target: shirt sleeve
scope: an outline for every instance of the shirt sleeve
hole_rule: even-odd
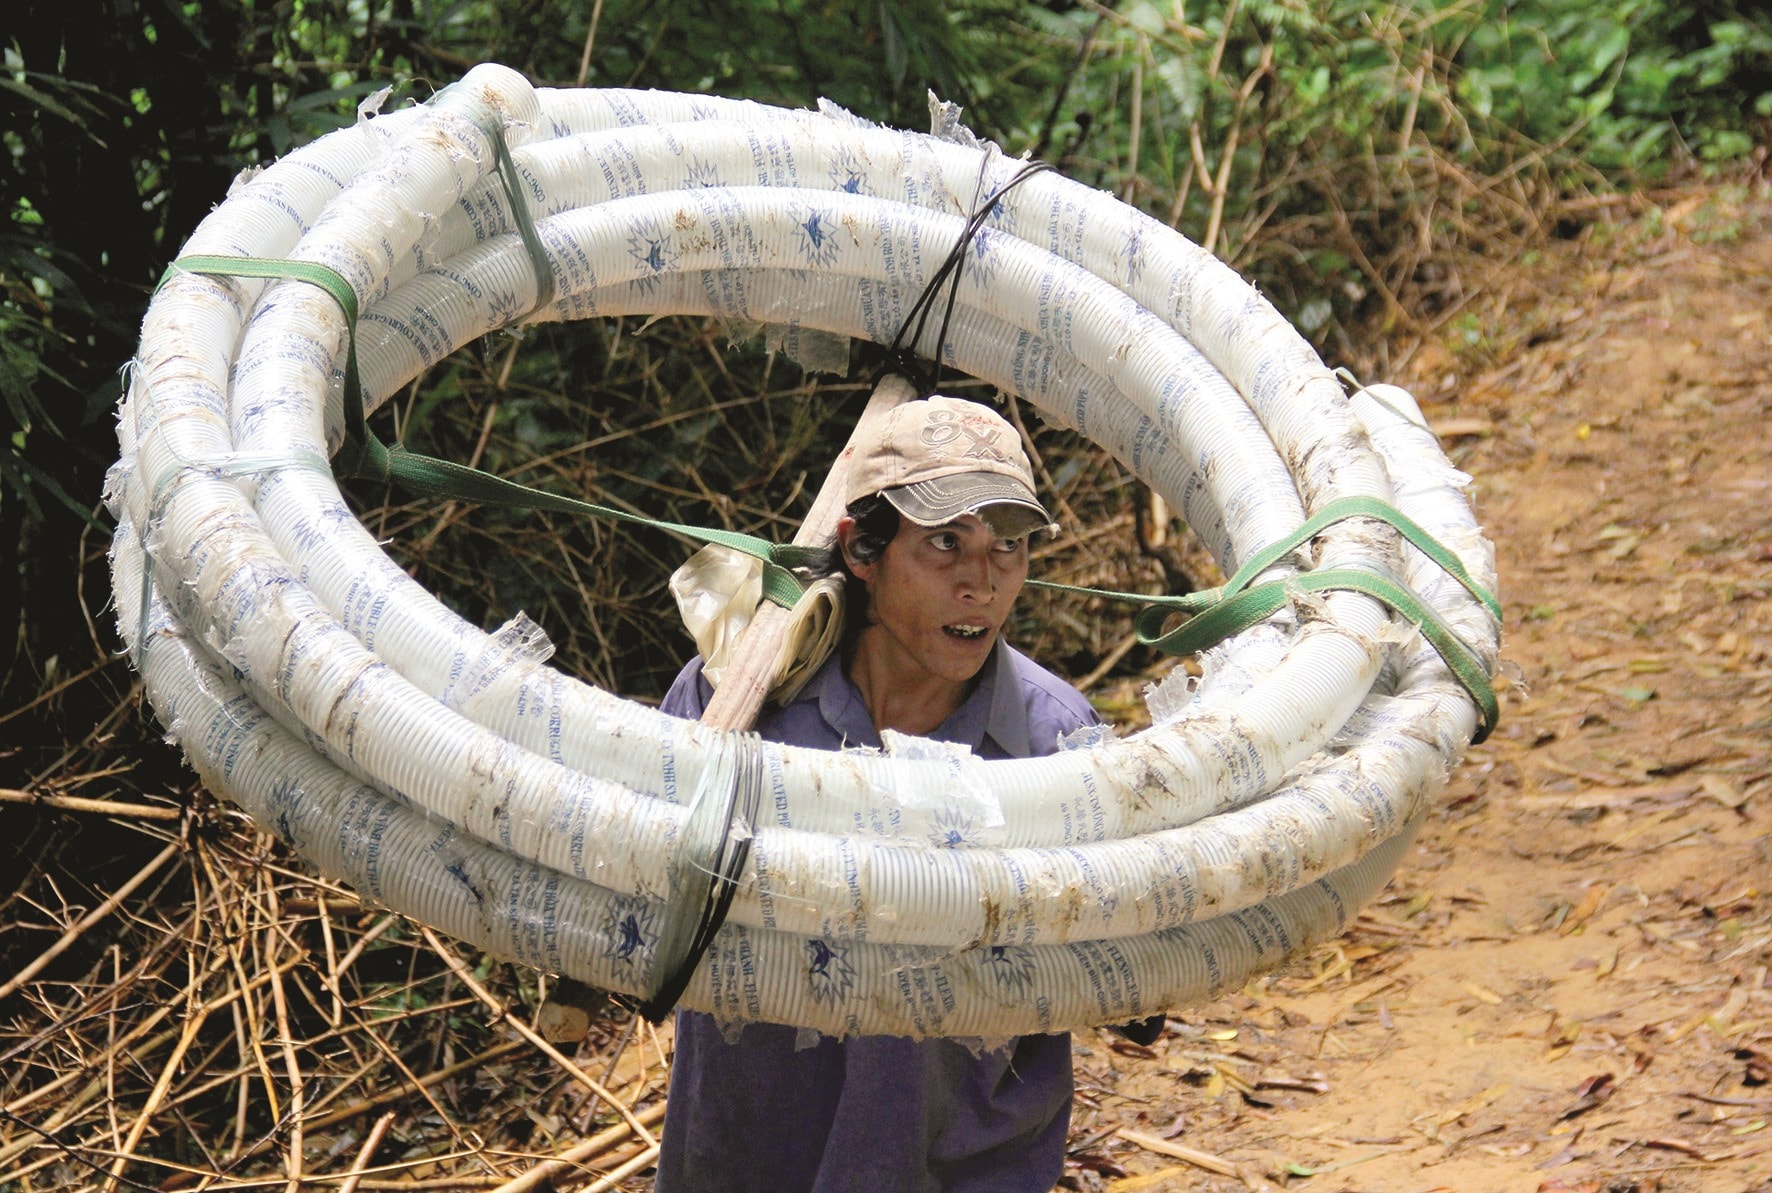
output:
[[[712,688],[702,675],[703,660],[698,656],[689,661],[681,670],[658,707],[661,712],[694,721],[700,718],[712,693]]]

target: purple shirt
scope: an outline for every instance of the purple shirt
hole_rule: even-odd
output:
[[[840,1041],[821,1035],[811,1047],[797,1048],[797,1028],[749,1023],[731,1044],[711,1015],[679,1010],[667,1116],[655,1192],[892,1193],[916,1191],[1047,1192],[1061,1176],[1072,1095],[1070,1040],[1066,1033],[1017,1037],[1001,1049],[976,1056],[961,1042],[873,1036]],[[929,738],[966,745],[981,757],[995,759],[1050,754],[1063,734],[1098,721],[1088,702],[1072,688],[1000,639],[970,696]],[[788,744],[828,749],[881,744],[861,696],[834,655],[789,705],[765,710],[756,727],[764,737]],[[687,718],[698,717],[712,693],[697,658],[683,669],[660,708]]]

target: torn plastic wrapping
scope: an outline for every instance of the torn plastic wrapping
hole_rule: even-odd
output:
[[[763,560],[718,544],[706,544],[673,572],[668,583],[681,619],[703,661],[702,674],[717,688],[723,676],[730,655],[762,600]]]
[[[440,704],[457,711],[465,711],[504,683],[533,683],[542,663],[552,656],[555,650],[544,629],[525,614],[520,612],[484,641],[474,655],[460,659],[458,668],[452,669],[450,680],[438,697]]]
[[[704,662],[702,674],[718,688],[732,652],[762,601],[763,562],[755,557],[719,544],[705,544],[672,574],[668,583],[682,620]],[[791,611],[766,697],[782,704],[792,700],[835,649],[843,633],[843,582],[840,576],[827,576],[808,584]]]

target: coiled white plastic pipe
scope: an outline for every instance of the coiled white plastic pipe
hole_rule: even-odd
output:
[[[169,280],[150,308],[120,428],[122,453],[110,486],[120,623],[158,711],[208,782],[321,867],[375,899],[501,954],[612,989],[644,994],[660,980],[655,950],[688,805],[734,741],[622,700],[545,667],[545,639],[520,622],[491,636],[459,620],[388,560],[344,505],[323,460],[340,439],[339,377],[347,327],[333,299],[307,284],[185,275]],[[995,1036],[1125,1019],[1208,995],[1331,933],[1382,884],[1477,722],[1472,704],[1421,638],[1362,595],[1330,592],[1213,652],[1198,690],[1159,689],[1152,730],[1039,759],[989,764],[944,746],[881,756],[762,745],[770,789],[732,915],[685,996],[687,1006],[833,1031]],[[507,140],[558,287],[540,319],[679,312],[887,339],[960,232],[963,215],[1018,167],[985,146],[874,128],[847,116],[652,93],[537,91],[503,67],[481,67],[425,108],[360,122],[243,181],[185,246],[184,255],[288,256],[327,264],[351,280],[363,306],[357,343],[371,403],[461,343],[530,313],[538,288],[492,165],[494,134]],[[974,243],[949,344],[953,365],[1020,395],[1104,445],[1180,509],[1228,567],[1345,495],[1389,499],[1456,551],[1479,582],[1493,586],[1493,561],[1452,470],[1405,393],[1352,399],[1269,305],[1197,246],[1109,197],[1046,173],[1014,190]],[[1492,670],[1498,629],[1483,608],[1387,529],[1353,520],[1318,536],[1312,566],[1368,568],[1416,586]]]

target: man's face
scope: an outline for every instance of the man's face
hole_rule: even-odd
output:
[[[929,529],[903,518],[897,534],[877,561],[851,568],[869,589],[872,621],[865,632],[867,649],[887,652],[881,657],[906,682],[933,676],[956,682],[970,681],[985,664],[1028,574],[1027,538],[1000,539],[978,516],[966,515],[956,521]]]

